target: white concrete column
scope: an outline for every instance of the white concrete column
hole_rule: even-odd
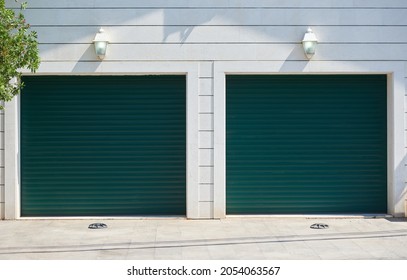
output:
[[[5,188],[4,192],[5,196],[5,205],[4,209],[5,219],[15,219],[20,217],[20,202],[19,169],[20,164],[19,143],[19,97],[17,96],[11,101],[6,103],[4,119],[5,123],[5,137],[4,141],[5,145]]]

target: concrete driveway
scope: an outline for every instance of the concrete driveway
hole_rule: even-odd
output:
[[[151,260],[155,259],[176,260],[187,259],[192,260],[241,259],[315,260],[326,259],[333,260],[364,259],[368,260],[377,259],[407,259],[407,218],[382,218],[374,219],[352,218],[262,218],[258,218],[228,218],[224,220],[147,219],[91,220],[34,220],[0,221],[0,259],[16,260],[29,259],[97,260],[101,259],[114,260],[138,259]],[[88,229],[88,225],[95,222],[102,222],[109,226],[105,229]],[[311,229],[310,226],[316,223],[323,223],[330,226],[326,229]]]

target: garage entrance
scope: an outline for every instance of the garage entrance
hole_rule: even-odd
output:
[[[21,96],[21,208],[22,216],[87,216],[186,215],[186,76],[28,76],[24,78],[25,87]]]
[[[308,214],[387,213],[387,134],[386,75],[227,75],[226,83],[226,214]]]

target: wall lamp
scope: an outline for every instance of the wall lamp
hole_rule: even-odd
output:
[[[101,60],[103,60],[104,59],[106,54],[107,48],[109,41],[108,37],[102,28],[100,28],[98,32],[95,36],[93,42],[95,49],[96,56]]]
[[[303,48],[306,56],[310,60],[315,53],[318,41],[316,37],[311,28],[308,28],[307,32],[306,32],[302,41]]]

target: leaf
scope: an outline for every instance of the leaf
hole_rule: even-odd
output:
[[[28,69],[32,72],[35,72],[38,68],[40,64],[39,49],[38,50],[37,33],[34,31],[30,30],[30,26],[26,21],[24,16],[21,11],[17,14],[12,10],[5,8],[5,0],[0,0],[0,101],[10,101],[13,97],[19,93],[24,85],[21,81],[21,69]],[[27,1],[26,2],[21,3],[21,10],[27,9]],[[17,82],[15,85],[9,82],[17,77]],[[0,105],[0,110],[4,107]]]

